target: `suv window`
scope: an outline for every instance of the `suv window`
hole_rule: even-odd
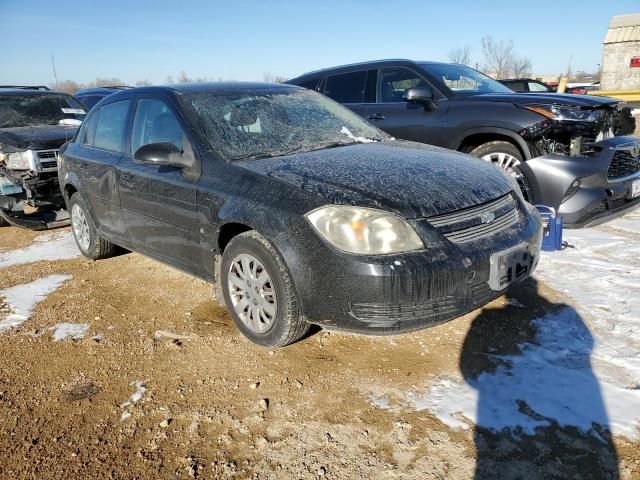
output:
[[[336,101],[340,103],[364,103],[365,86],[367,75],[367,71],[356,71],[327,77],[325,84],[324,94]]]
[[[402,67],[392,67],[381,70],[380,74],[379,87],[380,93],[379,97],[381,103],[402,102],[405,90],[412,88],[430,88],[427,82],[415,72],[409,69]]]
[[[510,88],[512,90],[516,92],[521,93],[527,92],[527,90],[524,82],[522,81],[515,81],[513,82],[506,82],[506,86]]]
[[[550,90],[544,85],[540,83],[536,82],[528,82],[529,91],[532,92],[546,92]]]
[[[312,90],[316,90],[318,86],[319,82],[319,78],[315,78],[315,79],[305,81],[298,84],[299,86]]]
[[[123,152],[123,146],[125,127],[125,122],[130,104],[130,100],[125,100],[112,103],[101,107],[98,112],[92,116],[92,122],[95,122],[95,133],[93,133],[93,139],[91,139],[91,129],[92,125],[89,125],[88,132],[87,143],[92,144],[97,148],[119,152]]]
[[[147,144],[165,142],[173,143],[179,150],[183,151],[183,140],[184,134],[183,130],[175,116],[168,106],[162,100],[148,99],[141,99],[138,103],[136,110],[133,127],[131,146],[131,153],[135,153],[140,147]]]

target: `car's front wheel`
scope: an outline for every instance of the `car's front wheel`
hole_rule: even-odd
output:
[[[483,144],[471,149],[468,153],[493,164],[498,167],[513,173],[513,169],[522,163],[524,159],[519,149],[511,143],[504,141],[491,141]]]
[[[233,238],[225,248],[222,258],[220,280],[225,303],[234,321],[239,329],[248,339],[257,344],[269,347],[281,347],[297,341],[306,334],[310,326],[300,315],[296,296],[290,275],[282,258],[268,240],[255,231],[248,231]]]
[[[93,260],[108,258],[114,255],[117,246],[101,237],[98,233],[89,208],[86,202],[80,194],[76,192],[69,198],[70,219],[72,229],[77,246],[83,255]]]

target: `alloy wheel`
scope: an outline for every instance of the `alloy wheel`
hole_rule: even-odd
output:
[[[481,157],[484,161],[490,162],[499,167],[510,172],[513,170],[513,167],[520,165],[521,161],[517,158],[507,153],[503,152],[492,152]]]
[[[229,294],[234,310],[246,327],[257,333],[263,333],[270,329],[275,320],[277,312],[276,292],[270,276],[264,265],[256,257],[245,253],[235,257],[231,263],[227,277],[227,282]]]
[[[83,251],[88,251],[90,244],[90,234],[88,222],[85,214],[81,207],[77,204],[74,204],[71,212],[71,220],[73,232],[76,239]]]

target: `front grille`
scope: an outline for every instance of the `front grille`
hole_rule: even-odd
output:
[[[629,176],[638,173],[640,170],[640,155],[636,149],[623,147],[625,148],[619,148],[615,151],[606,176],[610,179],[617,179]]]
[[[43,150],[35,152],[38,156],[38,160],[40,167],[40,171],[45,172],[53,172],[57,171],[57,162],[58,150]]]
[[[506,229],[517,222],[520,218],[516,202],[512,194],[509,193],[499,198],[483,204],[450,213],[427,218],[430,224],[439,230],[446,238],[455,243],[463,243],[490,236]]]

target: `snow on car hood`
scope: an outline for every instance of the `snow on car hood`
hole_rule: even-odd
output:
[[[360,144],[272,158],[238,162],[237,165],[269,177],[278,179],[308,192],[322,196],[329,203],[358,205],[393,211],[407,218],[428,217],[480,204],[496,198],[512,190],[512,184],[501,171],[485,162],[470,156],[439,148],[410,142],[391,141],[389,142]]]
[[[72,126],[44,125],[42,126],[37,126],[6,128],[0,129],[0,148],[7,148],[7,150],[21,150],[34,149],[38,150],[49,149],[58,149],[67,141],[72,139],[78,127]]]

